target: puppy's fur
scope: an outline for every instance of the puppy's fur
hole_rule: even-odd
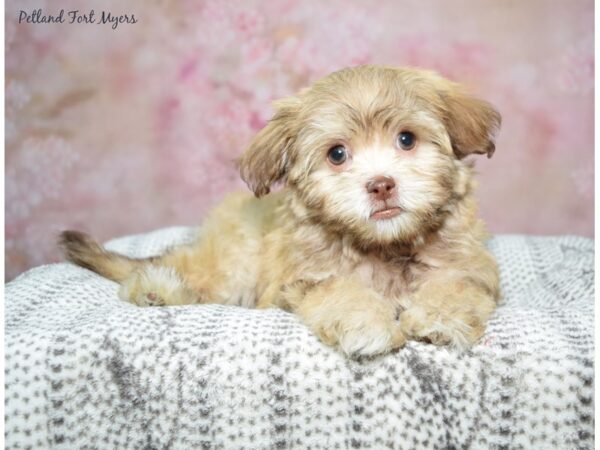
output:
[[[230,195],[208,218],[196,242],[153,258],[135,260],[107,251],[81,232],[65,231],[60,239],[69,260],[120,283],[120,297],[138,305],[176,305],[213,302],[259,308],[280,307],[296,313],[324,343],[336,346],[348,354],[378,354],[402,346],[408,337],[465,348],[479,340],[499,297],[499,278],[496,263],[484,246],[485,233],[483,223],[477,219],[471,165],[462,159],[470,154],[494,154],[494,135],[500,124],[500,115],[487,103],[470,96],[457,85],[429,71],[363,65],[333,73],[293,97],[277,101],[275,116],[259,133],[239,161],[241,175],[258,198],[244,193]],[[347,151],[347,161],[337,166],[328,159],[329,149],[340,145]],[[405,151],[397,140],[400,132],[413,132],[417,144]],[[383,179],[386,196],[368,191],[369,183]],[[284,184],[283,191],[266,196],[277,181]]]

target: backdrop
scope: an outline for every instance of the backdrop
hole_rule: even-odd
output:
[[[502,114],[503,124],[493,159],[478,159],[480,211],[493,233],[593,234],[593,0],[463,1],[270,0],[266,1],[37,1],[9,0],[6,4],[6,272],[8,279],[32,266],[57,260],[56,235],[63,228],[83,229],[102,239],[173,225],[200,223],[208,210],[229,191],[245,188],[232,163],[271,115],[270,100],[292,93],[319,77],[342,67],[366,63],[419,66],[438,70],[495,104]],[[39,8],[42,15],[64,13],[64,23],[18,23],[21,10],[30,15]],[[136,23],[101,24],[101,12],[134,16]],[[87,15],[91,23],[70,23],[72,10],[78,10],[77,17]]]

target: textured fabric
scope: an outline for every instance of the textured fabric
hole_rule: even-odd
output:
[[[534,237],[497,236],[488,243],[500,262],[504,299],[480,344],[465,353],[410,341],[405,348],[385,356],[354,361],[320,343],[294,315],[276,309],[261,311],[221,305],[196,305],[162,308],[140,308],[117,299],[117,284],[69,263],[43,266],[27,272],[6,286],[6,445],[10,449],[37,448],[180,448],[248,449],[293,448],[329,449],[340,448],[535,448],[580,449],[593,447],[593,240],[577,237]],[[110,242],[109,248],[135,256],[148,256],[193,237],[192,229],[173,228]]]

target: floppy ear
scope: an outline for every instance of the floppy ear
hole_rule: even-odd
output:
[[[439,92],[444,104],[444,120],[451,142],[454,153],[460,159],[471,154],[487,154],[489,159],[495,151],[495,135],[501,124],[501,117],[491,104],[483,100],[473,97],[466,93],[458,86],[454,85],[450,89]]]
[[[299,105],[299,100],[293,97],[280,100],[274,103],[276,113],[266,126],[258,133],[238,162],[240,173],[242,178],[258,198],[269,193],[271,185],[285,178],[290,164],[295,138],[295,126]]]

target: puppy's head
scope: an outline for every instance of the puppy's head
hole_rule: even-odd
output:
[[[342,233],[349,233],[366,245],[396,242],[410,243],[417,237],[440,226],[452,205],[461,199],[470,187],[470,169],[462,159],[471,154],[487,154],[490,158],[494,151],[494,135],[500,124],[500,115],[486,102],[470,96],[456,84],[428,71],[372,66],[363,66],[342,70],[325,77],[295,96],[277,102],[275,116],[256,137],[240,160],[241,175],[258,197],[267,194],[274,182],[283,181],[295,192],[311,217]]]

